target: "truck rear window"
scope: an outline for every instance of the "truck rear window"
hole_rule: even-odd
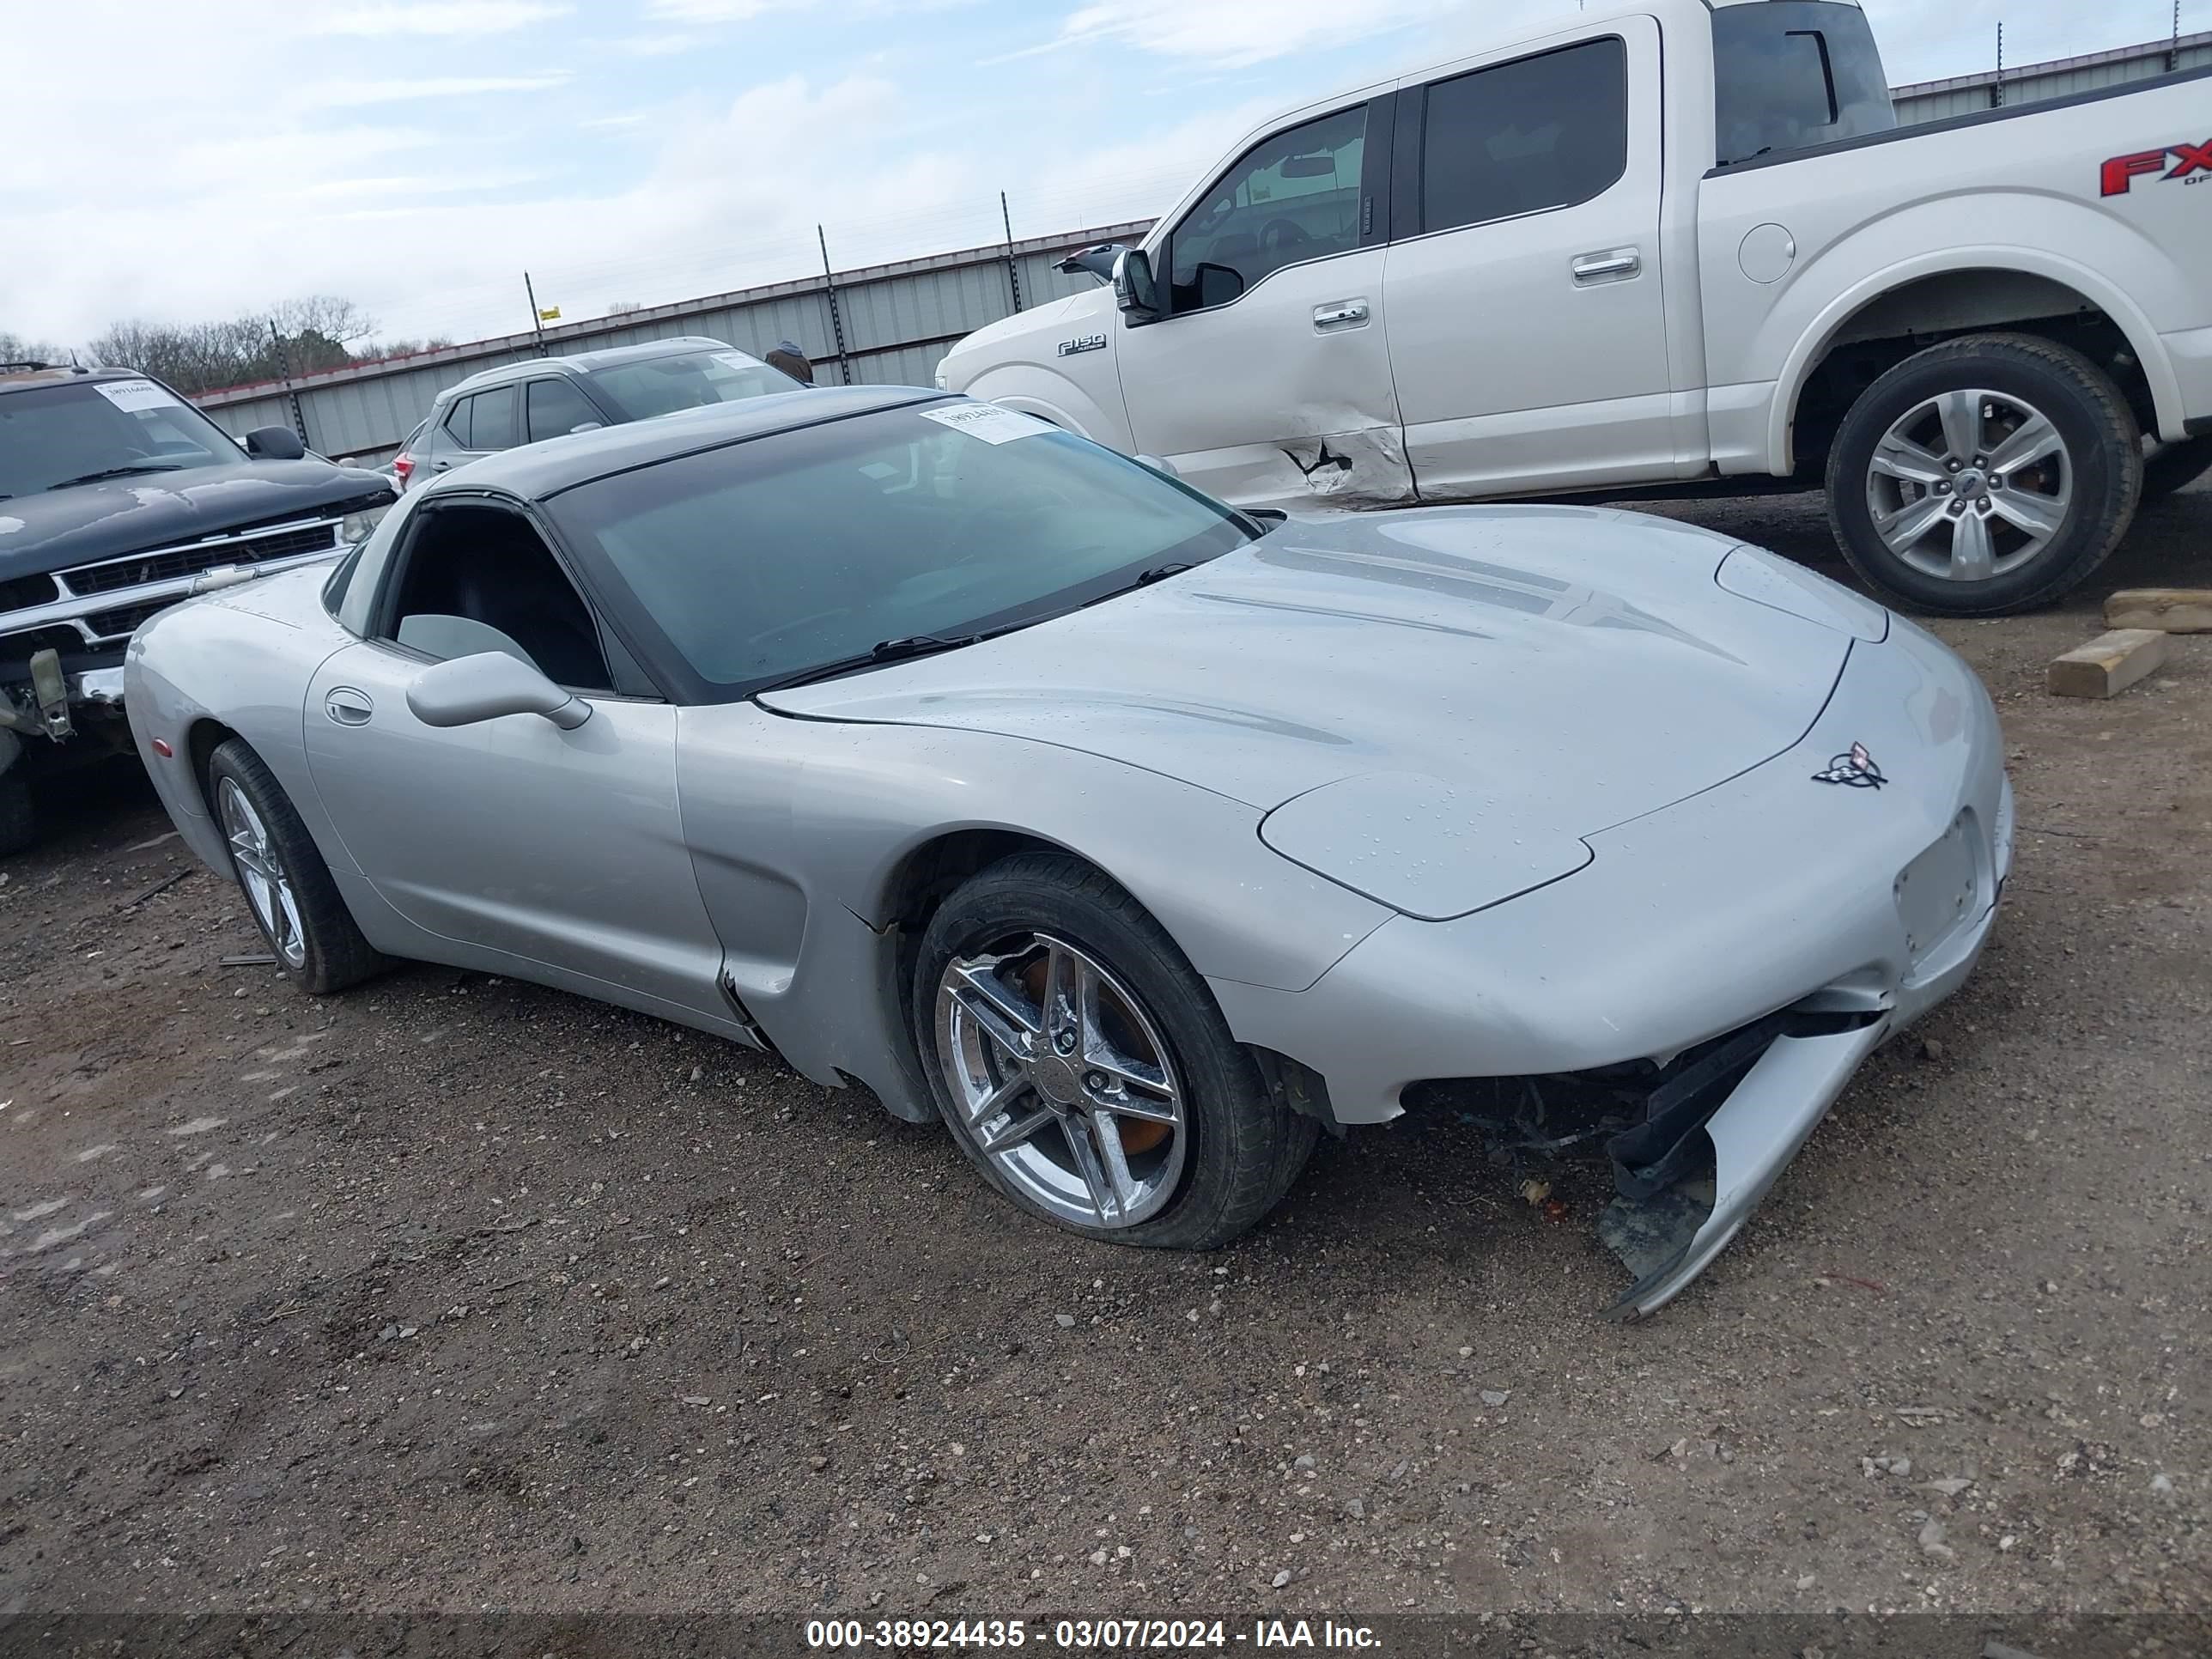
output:
[[[1762,156],[1892,130],[1898,125],[1877,44],[1863,13],[1856,6],[1825,0],[1762,0],[1761,3],[1723,6],[1713,12],[1718,166],[1727,167]]]

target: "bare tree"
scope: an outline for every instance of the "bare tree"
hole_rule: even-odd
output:
[[[611,302],[606,307],[605,314],[608,316],[625,315],[644,309],[643,302],[627,301]]]
[[[60,363],[67,361],[67,354],[63,349],[49,343],[33,341],[8,331],[0,331],[0,362],[28,362]]]

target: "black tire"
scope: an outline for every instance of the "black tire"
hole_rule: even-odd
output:
[[[1831,450],[1826,482],[1832,526],[1845,557],[1870,587],[1907,607],[1938,615],[1984,616],[2016,613],[2052,602],[2081,583],[2109,556],[2132,521],[2144,484],[2139,424],[2124,397],[2102,369],[2078,352],[2033,335],[1984,334],[1954,339],[1918,353],[1879,378],[1848,411]],[[1951,580],[1916,568],[1883,542],[1869,496],[1875,452],[1889,431],[1918,406],[1948,391],[1984,389],[2040,411],[2058,432],[2071,472],[2071,499],[2048,543],[2015,567],[1978,580]]]
[[[28,780],[21,763],[10,765],[5,772],[0,772],[0,856],[8,856],[28,848],[36,838],[36,817]]]
[[[1250,1230],[1274,1207],[1307,1162],[1320,1125],[1273,1099],[1251,1055],[1235,1042],[1203,981],[1163,928],[1129,895],[1093,868],[1068,855],[1041,853],[1014,855],[980,872],[951,894],[933,915],[920,944],[910,997],[912,1026],[920,1057],[941,1114],[963,1151],[999,1191],[1027,1212],[1081,1236],[1122,1245],[1189,1250],[1218,1249]],[[977,955],[1009,937],[1047,933],[1095,958],[1136,998],[1164,1040],[1184,1096],[1186,1144],[1179,1183],[1159,1212],[1131,1225],[1083,1225],[1030,1200],[981,1149],[963,1118],[939,1053],[935,1011],[939,982],[955,957]]]
[[[2155,447],[2145,458],[2142,499],[2147,501],[2162,499],[2186,487],[2212,468],[2212,434]]]
[[[377,973],[389,963],[362,936],[337,890],[323,858],[280,784],[250,745],[234,737],[215,748],[207,768],[206,796],[219,831],[232,839],[225,817],[225,787],[234,786],[264,829],[269,854],[289,882],[299,921],[296,961],[253,902],[237,848],[232,849],[232,873],[249,898],[249,910],[285,974],[303,989],[317,996],[338,992]]]

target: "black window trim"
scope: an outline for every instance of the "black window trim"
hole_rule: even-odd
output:
[[[591,617],[614,690],[562,687],[585,698],[678,705],[653,676],[646,660],[617,630],[609,611],[536,504],[498,489],[444,490],[414,510],[379,575],[379,590],[370,605],[362,642],[428,665],[439,660],[397,641],[393,614],[423,527],[437,513],[463,507],[507,512],[524,520],[550,551],[560,571],[577,593]]]
[[[2156,88],[2212,78],[2212,64],[2060,96],[1987,110],[1973,111],[1929,122],[1902,124],[1895,128],[1711,166],[1702,177],[1712,179],[1791,163],[1814,157],[1840,154],[2002,121],[2029,114],[2082,106]]]
[[[1635,70],[1633,46],[1620,29],[1608,29],[1515,57],[1503,58],[1428,78],[1414,88],[1401,89],[1402,117],[1398,125],[1393,172],[1391,240],[1394,245],[1520,222],[1587,204],[1619,186],[1628,176],[1635,160],[1632,110]],[[1534,61],[1607,40],[1618,41],[1623,52],[1623,120],[1626,136],[1622,169],[1597,190],[1578,198],[1522,212],[1427,230],[1421,224],[1427,102],[1430,88],[1471,76]]]
[[[1240,303],[1281,272],[1324,263],[1384,246],[1390,240],[1391,212],[1389,160],[1398,93],[1387,90],[1364,100],[1357,100],[1283,124],[1260,136],[1209,177],[1206,190],[1195,199],[1201,200],[1256,150],[1288,132],[1364,106],[1367,115],[1361,183],[1360,237],[1355,246],[1279,265],[1234,298],[1220,304],[1178,311],[1173,308],[1172,258],[1173,228],[1161,236],[1153,264],[1162,307],[1158,315],[1140,321],[1123,316],[1126,326],[1148,326],[1179,317],[1216,314]]]

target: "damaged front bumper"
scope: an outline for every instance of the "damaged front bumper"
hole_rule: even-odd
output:
[[[1797,745],[1761,765],[1670,806],[1587,837],[1595,856],[1579,872],[1454,921],[1395,917],[1360,940],[1312,988],[1295,994],[1209,981],[1240,1040],[1296,1059],[1325,1084],[1329,1115],[1340,1125],[1384,1122],[1440,1091],[1499,1090],[1498,1098],[1581,1091],[1607,1104],[1602,1127],[1564,1139],[1610,1135],[1619,1199],[1600,1229],[1636,1278],[1613,1312],[1636,1319],[1662,1308],[1723,1250],[1872,1051],[1960,988],[1991,933],[2012,855],[2014,805],[1995,709],[1969,670],[1929,635],[1899,620],[1883,642],[1856,640],[1829,702]],[[1834,763],[1859,745],[1887,768],[1881,785],[1838,787]],[[1521,1123],[1516,1146],[1541,1152],[1565,1143],[1538,1124]]]

